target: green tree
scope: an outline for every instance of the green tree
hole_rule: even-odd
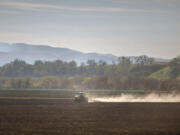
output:
[[[154,61],[154,59],[149,57],[145,55],[140,56],[136,57],[136,63],[142,66],[144,66],[146,64],[147,65],[148,64],[152,64]]]
[[[121,75],[126,75],[124,76],[128,75],[129,69],[132,63],[130,59],[131,58],[125,57],[119,57],[118,60],[118,70]]]
[[[169,64],[171,68],[170,74],[171,76],[171,78],[177,78],[180,74],[180,55],[178,56],[172,60],[171,60]]]

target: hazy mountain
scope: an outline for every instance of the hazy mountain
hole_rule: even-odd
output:
[[[49,61],[53,61],[59,59],[65,61],[70,61],[74,60],[75,61],[79,64],[83,62],[85,63],[90,59],[94,59],[95,61],[99,61],[101,60],[106,62],[109,64],[113,63],[111,62],[116,62],[118,57],[111,54],[107,54],[89,53],[85,53],[78,51],[73,50],[66,48],[60,48],[52,47],[44,45],[33,45],[21,43],[10,44],[6,43],[0,43],[0,65],[3,65],[12,61],[16,59],[18,59],[26,61],[28,63],[32,64],[36,60]],[[157,61],[167,61],[166,59],[162,59],[156,58]],[[133,60],[136,58],[133,56],[131,58]]]

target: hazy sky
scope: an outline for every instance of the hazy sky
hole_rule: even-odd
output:
[[[111,53],[120,56],[124,55],[127,56],[132,56],[146,54],[150,56],[166,58],[171,58],[180,54],[180,0],[0,0],[0,42],[7,42],[11,43],[20,42],[35,44],[41,44],[59,47],[65,47],[86,52]]]

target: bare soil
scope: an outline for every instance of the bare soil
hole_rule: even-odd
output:
[[[180,103],[75,103],[71,100],[59,99],[5,99],[1,98],[0,101],[0,134],[3,135],[122,135],[180,135]],[[48,94],[48,92],[38,92],[35,91],[31,92],[24,92],[24,96],[27,97],[27,96],[31,97],[32,95],[38,97],[46,97]],[[17,96],[22,95],[18,92],[0,92],[0,97]],[[72,95],[62,94],[62,93],[58,96],[54,92],[54,97],[70,97]],[[53,97],[52,93],[50,97]]]

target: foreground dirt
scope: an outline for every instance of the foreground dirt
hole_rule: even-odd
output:
[[[73,91],[28,91],[22,90],[14,91],[4,91],[0,90],[0,134],[3,135],[122,135],[180,135],[180,103],[75,103],[71,100],[75,92]]]
[[[74,103],[70,100],[42,100],[30,99],[26,100],[8,99],[0,99],[0,134],[3,135],[122,135],[163,135],[180,135],[180,103],[86,103]]]

